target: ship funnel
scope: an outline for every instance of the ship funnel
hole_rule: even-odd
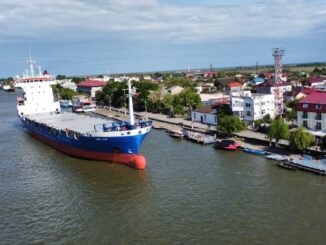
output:
[[[133,97],[133,92],[131,86],[131,79],[128,79],[128,88],[129,104],[129,123],[130,125],[134,125],[134,115],[133,104],[132,95]]]

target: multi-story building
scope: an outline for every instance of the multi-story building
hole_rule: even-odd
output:
[[[326,92],[322,91],[317,91],[304,98],[299,101],[296,107],[297,113],[297,122],[298,126],[303,126],[314,135],[317,139],[326,135]]]
[[[246,123],[251,124],[256,120],[261,119],[266,115],[269,114],[271,118],[275,118],[275,98],[273,94],[252,93],[249,91],[245,91],[237,96],[232,96],[231,101],[231,107],[234,115],[239,116],[241,120],[245,121]]]

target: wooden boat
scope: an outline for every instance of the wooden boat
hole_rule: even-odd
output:
[[[239,144],[232,140],[221,140],[223,141],[218,141],[214,144],[214,148],[216,149],[231,150],[235,150],[240,147],[240,144]]]
[[[265,155],[266,153],[265,151],[256,149],[247,148],[243,148],[243,151],[248,153],[260,155]]]

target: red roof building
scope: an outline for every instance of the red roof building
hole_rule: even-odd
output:
[[[311,86],[316,86],[316,85],[325,83],[325,80],[323,78],[319,77],[310,77],[305,83],[306,85]]]
[[[102,91],[103,87],[108,83],[102,81],[94,80],[85,80],[81,82],[77,85],[77,91],[80,93],[84,93],[88,94],[91,98],[95,98],[95,96],[97,92]]]
[[[104,87],[107,83],[102,81],[94,80],[85,80],[81,82],[76,86],[81,87]]]
[[[308,129],[312,131],[318,131],[313,133],[317,136],[326,136],[326,92],[321,91],[317,91],[312,93],[304,98],[300,100],[296,107],[297,112],[297,116],[298,126],[303,126]]]

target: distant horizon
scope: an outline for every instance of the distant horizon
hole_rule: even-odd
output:
[[[43,68],[49,70],[51,74],[64,74],[69,75],[137,73],[147,71],[166,71],[209,66],[210,63],[215,67],[232,67],[253,65],[257,62],[261,64],[273,64],[272,48],[281,47],[286,48],[286,54],[283,58],[283,63],[302,63],[320,61],[325,62],[326,54],[326,0],[298,0],[294,2],[289,0],[203,0],[181,0],[177,1],[167,0],[97,0],[90,2],[83,0],[60,0],[49,0],[41,2],[37,0],[23,1],[1,0],[0,5],[1,10],[0,17],[0,47],[1,51],[0,64],[0,77],[12,77],[23,72],[26,68],[25,61],[29,55],[29,47],[32,51],[32,55]]]

